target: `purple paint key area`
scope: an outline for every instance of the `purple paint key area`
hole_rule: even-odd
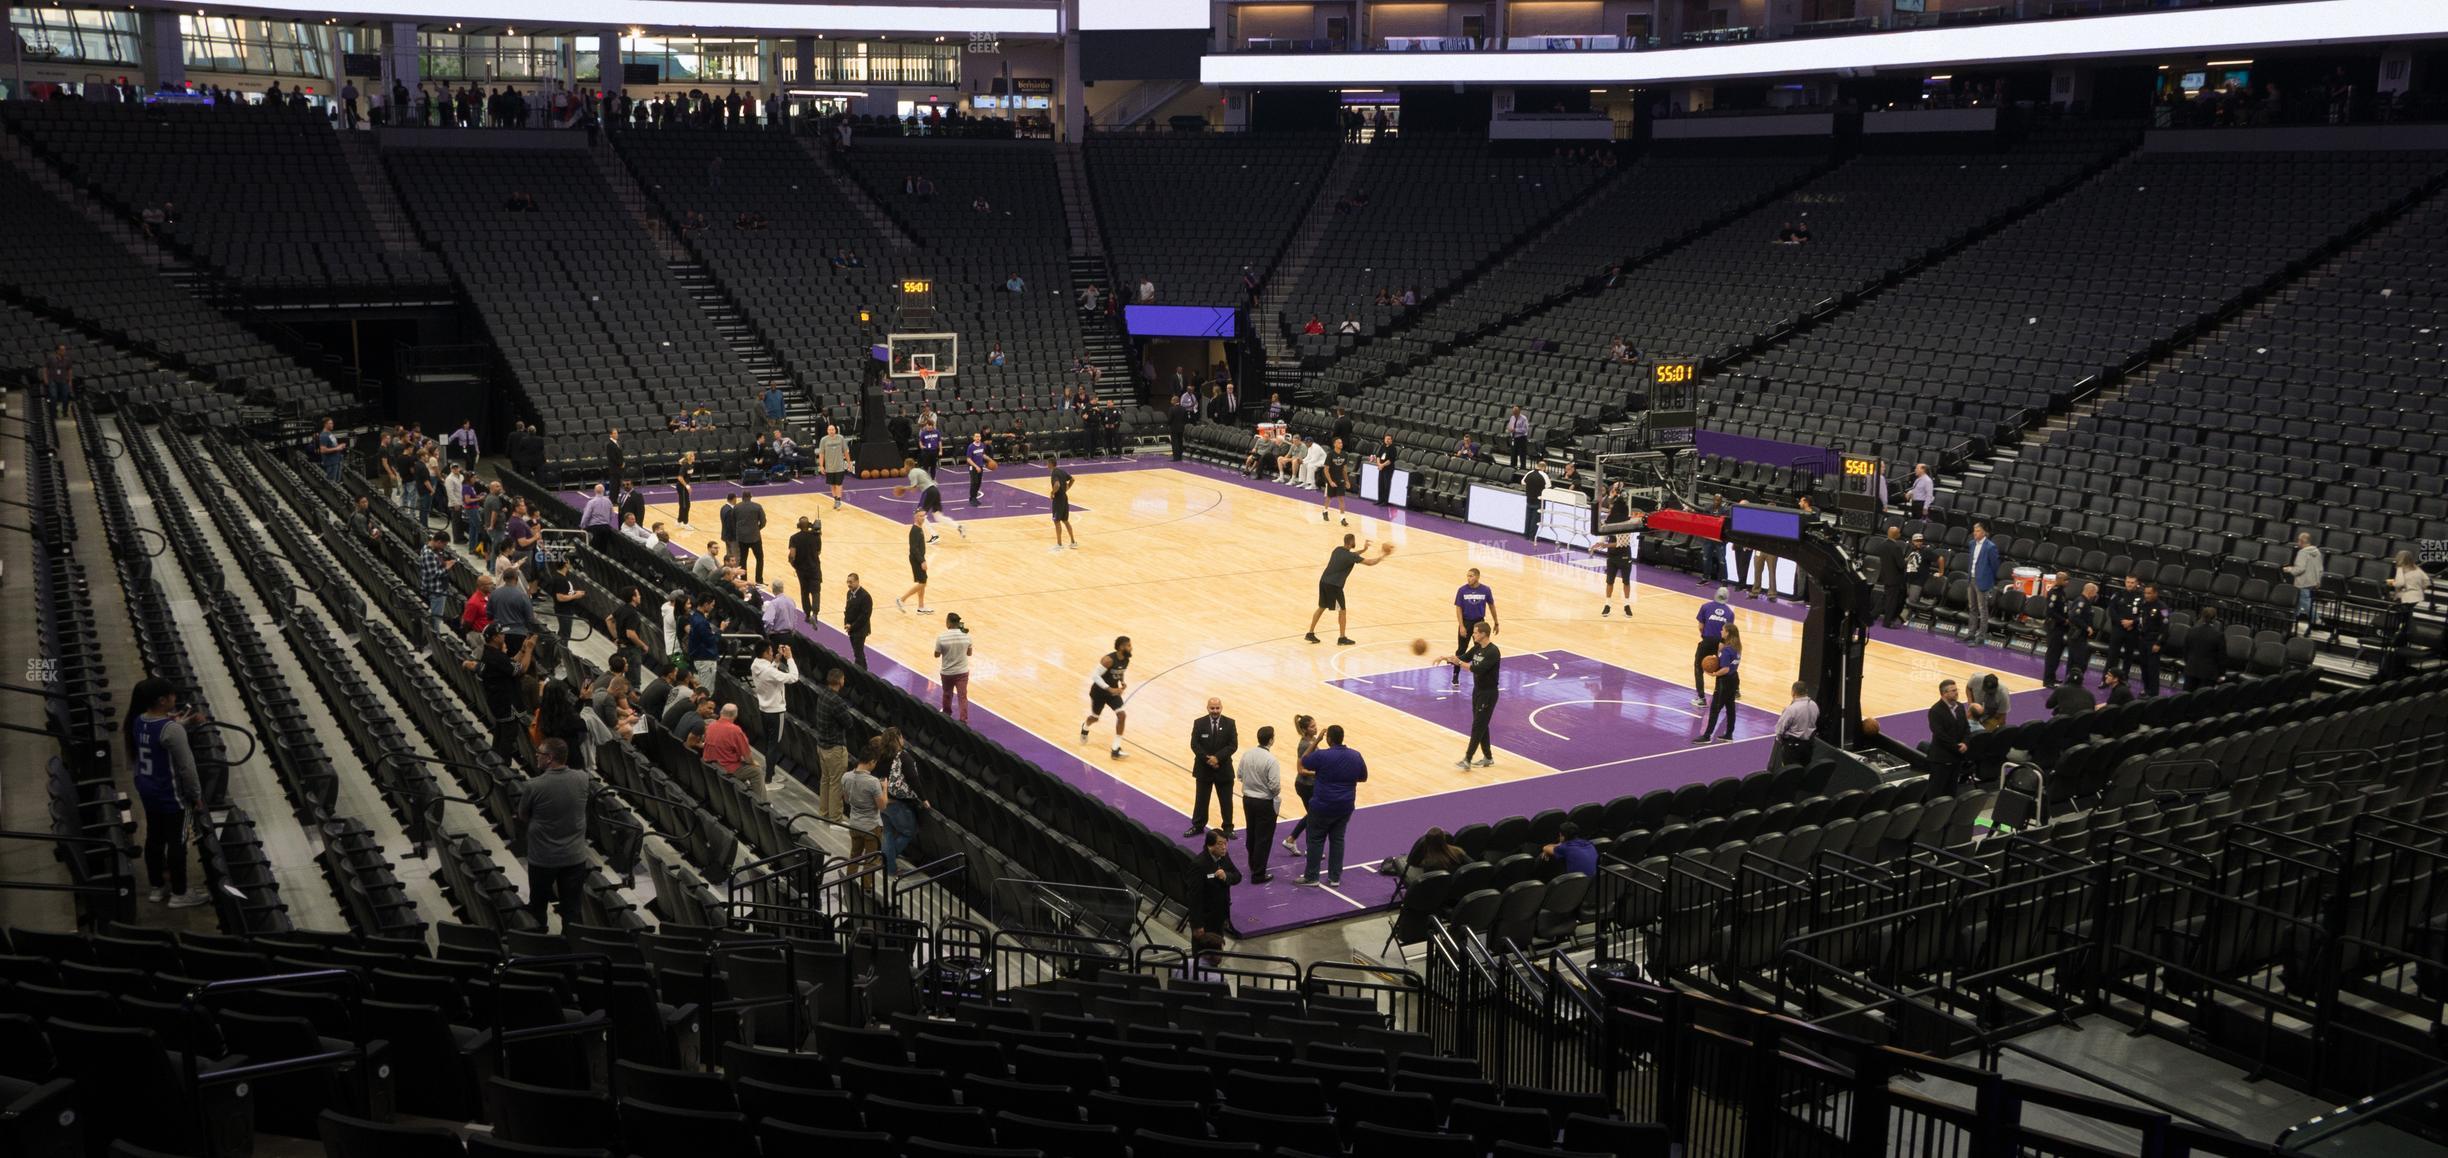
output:
[[[1707,709],[1694,706],[1691,688],[1574,653],[1551,651],[1505,655],[1491,733],[1501,761],[1507,754],[1524,757],[1563,772],[1585,771],[1681,749],[1698,734]],[[1331,681],[1336,687],[1398,709],[1454,732],[1457,758],[1470,727],[1469,676],[1454,687],[1449,668],[1441,665]],[[1738,703],[1734,735],[1742,739],[1766,734],[1774,724],[1776,713]]]

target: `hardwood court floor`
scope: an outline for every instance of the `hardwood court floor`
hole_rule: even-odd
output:
[[[1660,572],[1664,585],[1636,584],[1634,618],[1600,617],[1598,571],[1471,540],[1483,529],[1425,516],[1414,526],[1380,519],[1373,503],[1354,502],[1350,528],[1321,520],[1314,495],[1278,493],[1164,467],[1077,475],[1072,494],[1082,550],[1055,552],[1041,497],[1048,489],[1042,467],[998,470],[987,496],[1033,512],[1012,518],[966,507],[966,476],[946,474],[946,508],[968,527],[965,540],[946,527],[931,559],[930,616],[895,611],[892,599],[907,588],[906,523],[848,505],[836,512],[825,494],[759,494],[768,514],[769,578],[788,578],[781,548],[802,514],[823,522],[825,591],[820,618],[838,626],[845,574],[856,570],[878,603],[870,647],[927,673],[945,612],[958,612],[972,629],[974,700],[1187,815],[1193,798],[1188,735],[1208,696],[1220,696],[1247,746],[1262,723],[1278,728],[1277,753],[1288,763],[1295,714],[1342,725],[1371,762],[1370,803],[1379,804],[1524,778],[1607,767],[1681,747],[1700,722],[1690,706],[1690,665],[1703,593],[1681,572]],[[1501,716],[1494,767],[1455,770],[1466,736],[1395,704],[1432,696],[1428,665],[1452,649],[1453,593],[1471,566],[1495,589],[1509,681],[1582,679],[1534,690],[1553,706],[1531,717],[1543,762],[1514,752]],[[1745,640],[1743,736],[1762,736],[1796,675],[1802,624],[1734,601]],[[1922,711],[1934,698],[1937,681],[1971,675],[1964,662],[1874,640],[1866,654],[1865,715]],[[1323,644],[1303,643],[1321,569],[1345,530],[1397,547],[1382,565],[1355,569],[1349,585],[1353,647],[1336,647],[1332,612],[1318,627]],[[1110,758],[1111,713],[1084,744],[1078,738],[1090,675],[1120,633],[1134,640],[1124,758]],[[720,486],[700,485],[695,515],[706,523],[674,538],[697,548],[712,537]],[[854,501],[897,513],[910,508],[872,481]],[[1622,668],[1612,691],[1572,672]],[[2031,678],[2003,675],[2010,692],[2037,687]],[[1431,653],[1414,658],[1407,644],[1425,637]],[[654,506],[652,519],[674,520],[675,507]]]

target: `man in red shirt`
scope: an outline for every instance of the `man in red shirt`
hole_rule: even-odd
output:
[[[736,719],[739,710],[737,704],[725,704],[718,719],[708,722],[704,730],[702,758],[749,785],[761,799],[765,794],[765,786],[747,735]]]

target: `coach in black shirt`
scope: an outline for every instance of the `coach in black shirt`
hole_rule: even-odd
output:
[[[1523,484],[1526,501],[1526,521],[1523,534],[1535,538],[1540,525],[1543,497],[1550,481],[1543,464],[1536,464],[1524,475]]]
[[[1378,478],[1377,501],[1381,506],[1389,506],[1397,454],[1393,434],[1384,434],[1376,459],[1379,472]]]
[[[611,428],[608,432],[603,453],[610,490],[617,492],[622,485],[625,462],[625,454],[619,440],[619,429]]]
[[[1234,833],[1232,800],[1239,792],[1234,757],[1238,747],[1236,721],[1222,714],[1221,699],[1211,697],[1207,702],[1207,712],[1194,723],[1191,738],[1196,796],[1193,816],[1185,836],[1197,835],[1206,830],[1210,793],[1214,796],[1221,827],[1227,838]]]

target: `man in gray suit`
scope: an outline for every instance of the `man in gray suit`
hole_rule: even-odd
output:
[[[743,494],[734,509],[733,526],[739,565],[746,568],[751,552],[755,555],[754,581],[761,584],[764,580],[763,573],[765,558],[761,536],[766,523],[766,514],[759,503],[751,496]]]

